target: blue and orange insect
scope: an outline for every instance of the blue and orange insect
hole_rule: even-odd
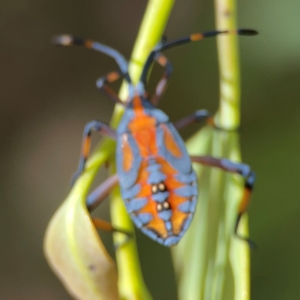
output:
[[[216,127],[210,114],[205,110],[201,110],[172,124],[166,114],[156,107],[165,89],[172,70],[171,64],[161,52],[182,44],[199,41],[205,38],[223,34],[254,35],[256,31],[248,29],[240,29],[231,31],[213,31],[195,34],[170,42],[160,43],[150,54],[144,66],[142,74],[138,83],[133,86],[128,69],[128,62],[119,52],[103,44],[66,35],[55,37],[55,44],[66,46],[72,45],[83,46],[103,53],[114,58],[118,65],[120,70],[109,74],[97,80],[97,87],[106,94],[114,101],[124,106],[125,111],[116,131],[100,121],[93,121],[87,124],[84,131],[81,156],[78,170],[75,179],[84,171],[86,161],[90,151],[91,131],[97,131],[117,141],[116,152],[116,158],[117,174],[108,179],[93,193],[87,198],[87,205],[90,210],[94,209],[105,197],[114,185],[119,183],[126,208],[131,218],[135,224],[143,233],[164,246],[171,246],[178,243],[191,223],[196,207],[198,195],[198,184],[196,175],[192,167],[193,162],[215,167],[231,172],[239,174],[245,178],[244,196],[241,202],[236,223],[235,234],[237,235],[238,224],[242,215],[246,211],[255,176],[249,166],[242,163],[235,163],[225,159],[221,159],[208,156],[189,156],[178,130],[192,123],[204,120],[212,126]],[[146,89],[146,81],[149,69],[155,60],[164,68],[164,73],[157,86],[154,96],[149,99]],[[127,81],[129,88],[129,96],[127,102],[122,102],[117,95],[108,85],[121,77]],[[112,228],[101,223],[101,227]]]

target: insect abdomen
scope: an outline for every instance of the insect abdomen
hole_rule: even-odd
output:
[[[144,233],[158,242],[166,246],[170,246],[178,243],[190,223],[194,213],[197,201],[197,190],[196,177],[193,171],[189,174],[184,174],[176,172],[173,167],[161,157],[156,157],[142,162],[137,181],[135,185],[129,189],[122,189],[122,194],[129,214],[136,225]]]

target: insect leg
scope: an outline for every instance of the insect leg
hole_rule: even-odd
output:
[[[240,222],[242,215],[246,212],[248,205],[250,201],[251,192],[252,192],[255,180],[255,174],[247,164],[241,163],[233,162],[227,159],[222,159],[216,158],[209,156],[191,156],[191,161],[194,162],[213,167],[216,167],[225,171],[238,174],[242,176],[245,180],[244,189],[243,195],[238,209],[238,213],[235,225],[234,232],[237,237],[247,242],[251,248],[256,245],[248,238],[242,236],[238,234],[238,226]]]
[[[115,140],[116,138],[116,134],[114,130],[112,129],[107,125],[99,121],[95,120],[87,124],[84,130],[82,144],[82,148],[81,153],[78,170],[75,174],[72,179],[72,185],[74,184],[76,180],[81,174],[84,170],[87,159],[90,152],[91,140],[91,135],[93,131],[97,131],[104,135],[108,136]]]
[[[116,103],[120,104],[124,106],[125,104],[118,96],[107,84],[108,83],[112,83],[120,78],[123,74],[119,71],[114,71],[116,72],[111,72],[105,76],[102,77],[97,80],[96,83],[97,88],[103,92],[105,94],[112,100]]]
[[[185,127],[191,125],[189,124],[197,123],[204,120],[206,121],[208,125],[212,126],[214,128],[219,129],[221,128],[217,127],[212,116],[211,115],[207,110],[198,110],[193,114],[183,118],[180,120],[175,122],[174,125],[177,130],[179,130]]]
[[[107,179],[101,184],[91,193],[88,195],[86,203],[88,211],[90,212],[94,210],[94,209],[100,205],[109,194],[112,190],[119,182],[118,175],[116,174],[111,176]]]
[[[122,229],[118,229],[112,226],[110,222],[98,218],[94,218],[94,216],[92,219],[95,226],[96,227],[102,230],[113,232],[118,232],[123,234],[126,235],[126,241],[132,237],[132,235],[131,233],[127,231]]]
[[[163,75],[161,79],[157,84],[155,93],[152,97],[151,99],[151,103],[155,105],[158,105],[159,102],[161,97],[163,94],[167,86],[168,82],[173,70],[172,66],[168,59],[161,53],[157,53],[155,59],[164,69]]]
[[[116,174],[111,176],[107,179],[88,196],[87,199],[86,203],[87,207],[90,212],[94,210],[98,205],[100,205],[109,194],[114,187],[119,183],[118,175]],[[132,238],[132,233],[129,232],[125,230],[114,227],[108,222],[100,219],[98,218],[92,218],[94,225],[98,228],[106,231],[117,232],[124,234],[127,237],[121,243],[121,244],[116,245],[115,248],[117,249],[124,244],[129,240]]]
[[[124,245],[133,237],[132,233],[125,230],[113,227],[110,223],[104,220],[97,218],[92,218],[93,224],[98,228],[105,231],[109,231],[115,233],[121,233],[126,236],[125,237],[123,241],[119,243],[114,245],[115,250],[117,250]]]

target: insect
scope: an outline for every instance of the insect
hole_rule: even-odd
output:
[[[196,208],[198,193],[197,177],[192,168],[192,162],[219,168],[229,172],[240,174],[245,180],[244,195],[240,205],[236,221],[235,232],[237,236],[238,225],[242,215],[246,210],[255,179],[255,175],[248,165],[209,156],[189,156],[178,131],[192,123],[204,120],[213,127],[217,127],[208,111],[204,110],[199,110],[175,123],[171,123],[167,115],[156,107],[165,89],[172,72],[172,66],[162,51],[184,44],[223,34],[256,35],[256,31],[248,29],[214,31],[193,34],[173,41],[160,43],[149,55],[144,67],[139,81],[135,86],[132,82],[128,69],[128,63],[124,57],[114,49],[100,43],[67,35],[56,36],[54,42],[58,45],[67,46],[74,45],[81,46],[101,52],[115,59],[119,67],[119,71],[112,72],[97,80],[96,86],[115,102],[124,106],[125,110],[121,121],[116,131],[100,121],[93,121],[87,124],[84,130],[81,155],[78,170],[75,179],[83,172],[90,150],[91,133],[96,131],[117,141],[116,158],[117,174],[111,177],[101,184],[99,188],[88,197],[87,206],[90,211],[102,202],[112,188],[119,183],[126,208],[131,218],[135,224],[143,233],[164,246],[171,246],[177,244],[185,233],[191,222]],[[146,82],[149,69],[154,61],[160,64],[164,69],[163,75],[157,86],[154,95],[150,98],[146,91]],[[122,77],[128,82],[128,98],[126,102],[122,102],[117,95],[108,85]]]

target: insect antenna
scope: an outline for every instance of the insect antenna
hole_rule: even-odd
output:
[[[105,54],[111,57],[115,60],[119,67],[125,80],[131,85],[132,83],[130,76],[128,72],[128,61],[124,58],[125,57],[116,50],[110,47],[100,43],[88,39],[84,39],[72,36],[73,35],[61,35],[53,37],[52,41],[55,45],[62,46],[80,46],[100,52]]]
[[[214,37],[220,34],[230,34],[245,35],[249,36],[258,34],[258,32],[254,30],[250,29],[238,29],[234,30],[226,30],[218,31],[218,30],[192,34],[188,36],[172,41],[163,43],[159,43],[154,50],[150,53],[144,66],[143,71],[141,75],[140,80],[144,85],[146,84],[147,76],[148,71],[156,56],[159,52],[184,44],[186,44],[192,42],[196,42],[205,39],[205,38]]]

